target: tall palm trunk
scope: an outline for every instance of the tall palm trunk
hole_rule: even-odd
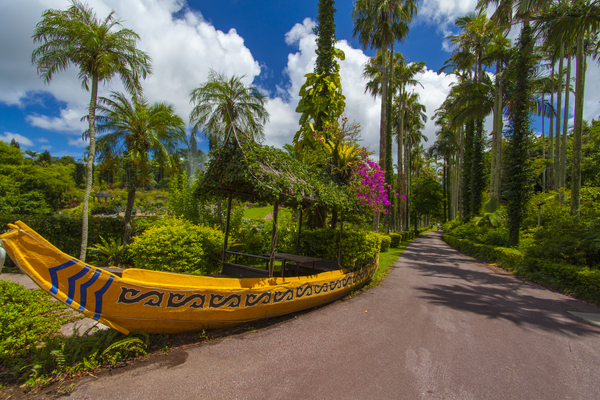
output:
[[[560,191],[561,187],[561,160],[560,129],[561,123],[562,101],[562,84],[563,66],[564,48],[564,44],[561,42],[559,65],[557,91],[556,125],[555,144],[554,174],[554,184],[555,190]]]
[[[89,200],[93,181],[93,167],[95,155],[96,140],[95,139],[95,115],[97,98],[98,82],[98,72],[94,71],[92,78],[91,96],[88,114],[89,130],[89,136],[90,140],[88,158],[86,168],[86,185],[83,203],[82,218],[82,235],[79,260],[85,262],[86,258],[88,239]]]
[[[582,135],[583,113],[585,81],[585,61],[583,37],[581,35],[577,38],[576,71],[575,105],[574,118],[572,166],[572,181],[571,204],[570,214],[580,216],[580,197],[581,175],[581,157]]]
[[[388,49],[387,46],[382,49],[382,81],[381,85],[382,89],[381,98],[380,134],[379,153],[379,165],[382,171],[385,171],[386,167],[386,153],[387,145],[386,147],[387,131],[387,96],[388,76],[387,57]],[[379,222],[380,216],[379,212],[376,212],[373,219],[373,230],[377,232],[379,231]]]
[[[546,157],[546,153],[545,132],[545,118],[543,110],[544,109],[545,99],[545,92],[543,92],[542,95],[542,136],[543,158],[545,164]],[[546,191],[546,168],[545,165],[542,171],[542,187],[544,194]]]
[[[572,57],[570,53],[568,57],[567,68],[567,73],[565,89],[565,104],[563,122],[562,147],[561,152],[561,174],[560,178],[561,182],[561,186],[563,190],[560,197],[561,203],[564,204],[565,198],[564,192],[566,189],[566,168],[567,170],[566,161],[567,140],[568,132],[568,118],[569,114],[570,86],[571,64]]]
[[[404,200],[401,195],[404,195],[404,187],[403,148],[404,144],[403,137],[403,116],[404,114],[403,101],[401,97],[399,104],[399,114],[397,131],[398,139],[398,146],[397,151],[398,155],[397,166],[398,166],[397,181],[398,192],[399,196],[397,197],[398,203],[398,226],[399,230],[403,230],[404,216]],[[402,97],[402,90],[400,95]]]
[[[501,61],[497,61],[496,66],[496,90],[493,111],[494,112],[493,119],[492,154],[492,168],[490,176],[490,196],[495,198],[499,202],[500,198],[501,164],[502,126],[502,80],[501,82],[502,65]]]
[[[554,162],[555,158],[554,149],[554,119],[552,115],[550,115],[549,138],[550,147],[549,150],[551,162],[551,177],[555,176],[554,175]],[[551,95],[551,109],[554,110],[554,87],[553,85]],[[552,76],[554,77],[555,73],[555,69],[553,64],[552,69]],[[549,184],[553,189],[557,189],[553,184]]]

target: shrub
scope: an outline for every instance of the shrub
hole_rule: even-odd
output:
[[[136,267],[153,270],[199,274],[207,274],[217,272],[220,268],[220,256],[224,239],[223,233],[216,229],[201,225],[195,225],[179,218],[163,218],[156,225],[149,228],[140,236],[135,238],[134,242],[129,248],[132,254]]]
[[[343,233],[342,243],[341,247],[342,251],[342,267],[349,269],[357,267],[370,261],[377,256],[381,247],[381,235],[371,231],[353,230],[345,229]],[[338,259],[338,248],[339,230],[327,228],[321,228],[312,230],[303,230],[301,234],[301,246],[304,253],[308,255],[333,260]]]
[[[386,252],[389,250],[391,243],[391,237],[387,235],[380,235],[381,243],[380,252]]]
[[[390,247],[394,248],[398,248],[400,245],[402,241],[402,236],[401,232],[393,232],[395,233],[390,233]]]
[[[590,267],[600,266],[600,245],[598,228],[600,228],[600,224],[597,219],[593,221],[581,219],[576,216],[564,216],[559,219],[547,221],[545,225],[539,229],[536,229],[533,235],[533,243],[524,250],[529,258],[538,258],[552,262],[567,263],[577,265],[586,265]]]
[[[79,257],[81,244],[82,228],[81,216],[77,217],[73,217],[65,215],[0,215],[0,231],[7,230],[6,224],[20,220],[32,228],[52,244],[64,252],[74,257]],[[88,228],[88,245],[91,246],[101,243],[100,236],[107,238],[112,238],[121,242],[124,229],[123,217],[113,217],[109,218],[96,216],[90,216]]]

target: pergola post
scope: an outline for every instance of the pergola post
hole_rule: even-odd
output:
[[[273,215],[273,224],[272,237],[270,257],[269,268],[269,277],[273,277],[274,265],[274,257],[277,238],[278,211],[279,205],[278,200],[275,200],[274,204]]]
[[[230,222],[230,216],[232,200],[232,194],[230,191],[228,195],[227,213],[225,231],[224,243],[223,248],[222,259],[222,263],[226,263],[226,254],[228,242],[228,238]]]
[[[298,226],[297,241],[296,252],[299,256],[300,254],[300,240],[302,225],[302,216],[303,216],[302,212],[302,208],[301,207],[298,211]]]

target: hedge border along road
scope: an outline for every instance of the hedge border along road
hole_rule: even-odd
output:
[[[557,292],[600,306],[600,270],[563,263],[554,263],[525,257],[519,250],[476,243],[465,239],[459,239],[445,233],[442,238],[445,242],[460,251],[479,260],[491,263],[517,276],[538,284]]]

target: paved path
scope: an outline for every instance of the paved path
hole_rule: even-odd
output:
[[[513,277],[452,250],[433,231],[414,241],[396,263],[390,275],[379,287],[264,330],[232,337],[195,347],[177,350],[166,356],[81,381],[68,399],[426,399],[600,399],[600,328],[584,322],[566,312],[600,312],[598,308],[520,281]]]

